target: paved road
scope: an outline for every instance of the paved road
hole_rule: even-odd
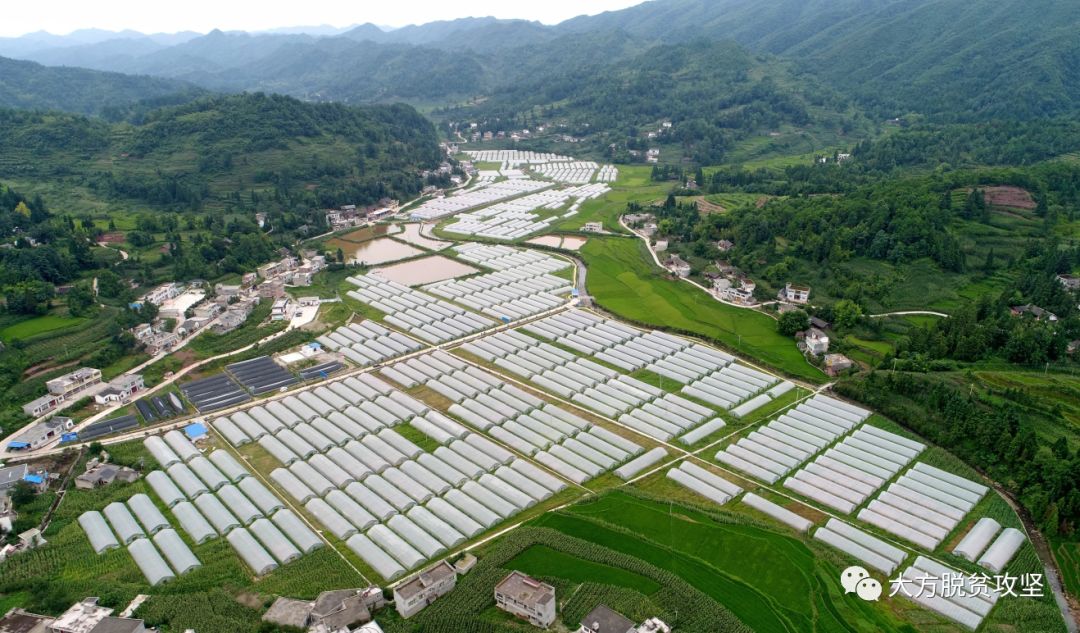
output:
[[[934,316],[944,318],[949,318],[949,315],[945,313],[933,311],[926,311],[914,310],[912,311],[898,311],[879,314],[869,315],[870,318],[881,318],[893,316],[922,315]]]

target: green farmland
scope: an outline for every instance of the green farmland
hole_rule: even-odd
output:
[[[805,361],[792,340],[777,333],[775,321],[768,316],[755,311],[728,306],[717,301],[701,290],[687,284],[666,279],[652,263],[642,241],[620,238],[596,238],[589,241],[581,251],[589,271],[587,279],[588,290],[598,305],[620,317],[650,326],[678,330],[719,342],[723,346],[759,360],[789,375],[813,382],[822,382],[824,375]]]

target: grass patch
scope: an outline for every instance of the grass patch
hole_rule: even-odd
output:
[[[46,315],[19,322],[0,330],[0,339],[6,341],[21,340],[62,329],[74,328],[86,322],[86,318],[68,317],[56,315]]]
[[[728,349],[754,357],[786,374],[812,382],[821,382],[825,375],[805,361],[792,340],[777,333],[774,319],[759,312],[733,307],[720,303],[704,292],[688,284],[667,279],[652,264],[641,240],[614,238],[594,238],[587,243],[581,253],[588,267],[587,285],[589,293],[600,306],[623,318],[648,326],[679,331],[703,337]]]
[[[611,492],[592,502],[571,507],[567,512],[546,515],[535,523],[634,557],[670,571],[732,611],[742,622],[756,632],[877,630],[901,631],[903,625],[882,605],[873,605],[843,596],[838,583],[839,569],[831,561],[815,559],[815,551],[799,540],[751,524],[727,523],[688,507],[639,498],[620,492]]]

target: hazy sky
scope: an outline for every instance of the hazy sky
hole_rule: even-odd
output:
[[[192,31],[205,32],[217,28],[224,30],[262,30],[281,27],[329,24],[338,27],[367,22],[390,26],[396,26],[472,16],[527,19],[553,23],[582,14],[593,14],[640,4],[643,0],[472,0],[466,2],[447,0],[305,0],[300,2],[276,0],[186,0],[167,2],[140,0],[36,0],[30,1],[5,2],[0,21],[0,36],[16,36],[40,30],[62,35],[84,27],[114,30],[132,29],[146,33]]]

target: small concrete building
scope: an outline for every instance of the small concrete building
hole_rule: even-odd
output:
[[[820,355],[825,354],[828,350],[830,341],[828,336],[822,330],[812,327],[805,333],[805,343],[807,351],[814,355]]]
[[[131,483],[138,480],[139,476],[138,472],[128,467],[110,464],[89,463],[87,471],[75,478],[75,486],[79,489],[90,489],[111,484],[115,482],[126,483]]]
[[[499,582],[493,589],[497,607],[536,626],[545,628],[551,625],[556,617],[556,603],[554,587],[536,580],[518,571],[513,571]]]
[[[55,416],[31,427],[9,442],[7,450],[18,451],[31,451],[42,447],[60,438],[63,434],[74,426],[74,422],[71,418],[60,416]]]
[[[779,299],[798,304],[804,304],[808,303],[811,290],[809,286],[804,286],[790,283],[786,283],[785,287],[779,294]]]
[[[596,607],[582,619],[578,633],[636,633],[634,623],[623,615],[602,604]]]
[[[102,382],[102,374],[100,369],[84,367],[75,370],[69,373],[46,382],[46,388],[51,394],[64,396],[65,399],[70,399],[74,396]]]
[[[141,391],[145,388],[144,378],[138,374],[122,374],[109,382],[106,388],[99,392],[94,396],[95,402],[99,404],[106,404],[112,402],[125,402],[131,398],[131,396]]]
[[[403,618],[408,618],[419,612],[440,597],[453,590],[456,586],[456,580],[457,574],[453,566],[444,560],[422,571],[410,580],[397,586],[394,590],[394,596],[395,608]]]
[[[51,625],[50,633],[89,633],[106,618],[112,615],[114,609],[98,606],[98,597],[89,597],[72,606]]]
[[[835,353],[833,354],[826,354],[825,361],[826,373],[830,376],[836,377],[841,373],[850,369],[855,366],[853,361],[842,354]]]

